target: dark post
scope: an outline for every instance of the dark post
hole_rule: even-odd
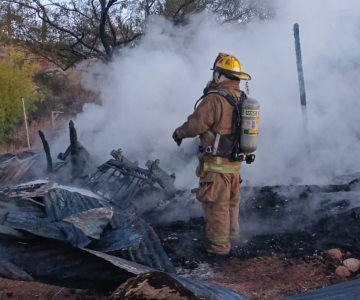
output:
[[[297,64],[297,69],[299,85],[301,106],[303,117],[303,123],[305,134],[305,144],[306,150],[308,154],[311,154],[311,150],[309,140],[307,115],[306,106],[307,105],[306,96],[305,86],[304,75],[302,60],[301,49],[300,38],[299,25],[297,22],[294,26],[295,48]]]
[[[294,27],[295,47],[297,63],[297,68],[299,84],[300,94],[301,106],[306,109],[306,96],[304,78],[303,66],[302,61],[301,48],[300,39],[299,28],[299,24],[297,23],[293,25],[295,26]]]
[[[50,148],[48,143],[43,132],[40,129],[39,132],[38,132],[41,139],[46,156],[47,164],[47,171],[51,173],[53,172],[53,167],[52,158],[50,152]]]
[[[70,159],[72,167],[72,176],[73,178],[77,178],[78,176],[78,152],[78,148],[77,133],[74,124],[75,123],[71,120],[69,123],[70,144],[70,151],[71,157]]]
[[[74,124],[75,123],[71,120],[69,123],[69,127],[70,141],[70,151],[71,155],[76,155],[77,153],[77,133]]]

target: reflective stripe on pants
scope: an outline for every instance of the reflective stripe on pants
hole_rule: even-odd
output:
[[[201,193],[202,185],[200,188],[200,193],[198,193],[198,200],[202,202],[206,223],[206,234],[208,242],[208,252],[220,254],[226,254],[230,252],[230,237],[238,236],[240,232],[239,219],[240,187],[240,174],[217,174],[213,173],[211,176],[211,182],[207,182],[207,185],[202,187],[205,188],[204,193]]]

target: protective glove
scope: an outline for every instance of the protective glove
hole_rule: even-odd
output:
[[[180,146],[182,142],[182,138],[179,137],[177,133],[177,130],[175,130],[172,136],[172,137],[177,144],[179,146]]]

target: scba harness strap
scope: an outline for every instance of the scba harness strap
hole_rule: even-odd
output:
[[[196,101],[194,109],[196,108],[200,101],[210,94],[216,94],[224,97],[233,108],[232,128],[232,132],[226,135],[214,134],[213,132],[209,131],[205,134],[213,136],[214,144],[205,148],[205,150],[201,145],[198,150],[214,156],[228,157],[231,161],[239,161],[243,159],[241,152],[240,142],[241,126],[241,117],[242,105],[243,101],[247,99],[246,93],[241,93],[240,97],[240,101],[236,101],[230,94],[223,90],[207,90],[201,98]]]
[[[234,98],[224,90],[213,90],[206,88],[205,87],[203,95],[197,100],[194,106],[194,110],[196,109],[199,103],[200,102],[207,96],[210,94],[217,94],[225,98],[233,107],[238,105],[238,104]],[[242,92],[240,95],[240,105],[244,100],[248,99],[247,98],[246,94]]]

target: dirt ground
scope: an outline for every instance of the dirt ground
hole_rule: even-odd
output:
[[[299,258],[287,258],[276,255],[274,256],[262,257],[247,259],[234,258],[209,265],[206,271],[211,273],[209,281],[234,290],[243,294],[253,300],[274,300],[287,296],[302,293],[306,291],[327,286],[342,281],[334,275],[334,266],[330,264],[320,256],[310,258],[306,261]],[[81,300],[110,299],[109,296],[92,291],[71,289],[58,287],[35,282],[23,282],[0,278],[0,299],[28,299],[51,300]]]
[[[25,300],[37,299],[38,300],[80,300],[111,299],[105,295],[99,293],[95,291],[64,288],[56,286],[49,285],[36,282],[27,282],[11,280],[3,278],[0,278],[0,300],[18,299]]]
[[[273,256],[269,257],[260,257],[243,260],[236,258],[228,262],[217,263],[213,267],[216,277],[210,280],[213,282],[243,294],[253,300],[273,300],[292,295],[303,293],[307,291],[327,286],[341,281],[334,273],[334,266],[331,265],[321,257],[313,257],[306,261],[304,259],[296,258],[287,259],[281,256]]]

